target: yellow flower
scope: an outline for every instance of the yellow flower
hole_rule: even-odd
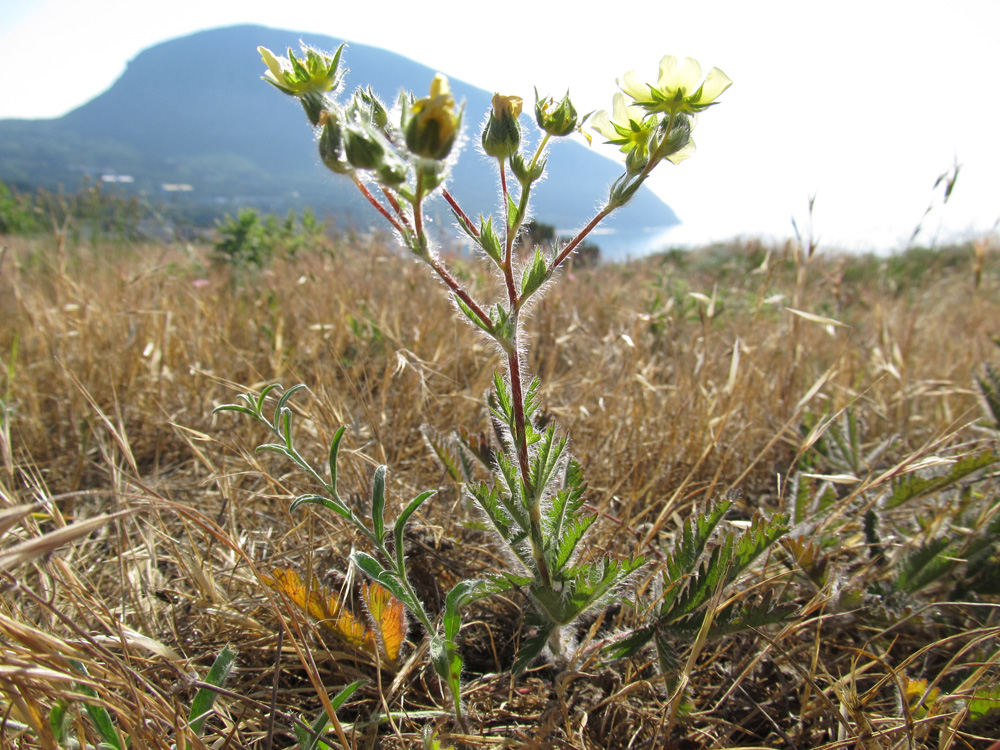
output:
[[[449,154],[457,135],[461,119],[461,115],[455,111],[455,101],[449,87],[448,79],[439,72],[431,83],[429,96],[421,99],[412,104],[409,109],[405,129],[407,147],[416,155],[435,160],[444,159]]]
[[[492,99],[493,113],[498,119],[508,117],[518,118],[522,112],[523,100],[521,97],[513,96],[507,96],[496,93]]]
[[[285,93],[294,96],[325,93],[338,87],[340,83],[339,62],[344,45],[342,44],[333,57],[312,48],[303,45],[304,57],[299,59],[288,49],[288,58],[280,58],[264,47],[257,48],[268,69],[263,79]]]
[[[622,93],[615,93],[613,97],[613,110],[611,115],[605,110],[598,111],[591,118],[591,128],[608,139],[607,143],[620,146],[622,153],[637,151],[643,156],[648,154],[650,140],[658,124],[656,118],[649,118],[647,112],[639,106],[627,105],[625,97]]]
[[[703,82],[700,64],[692,58],[679,59],[668,54],[661,59],[659,76],[655,86],[645,83],[636,71],[628,71],[620,83],[620,88],[634,100],[634,104],[643,107],[647,112],[682,113],[694,114],[708,108],[733,83],[719,68],[712,68]]]

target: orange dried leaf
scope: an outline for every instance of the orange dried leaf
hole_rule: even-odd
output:
[[[312,585],[307,590],[303,580],[296,570],[289,568],[275,568],[270,576],[263,575],[262,578],[267,585],[287,596],[294,604],[314,618],[325,628],[335,633],[352,645],[363,647],[372,652],[375,648],[375,637],[358,618],[345,610],[335,595],[328,589],[320,585],[317,579],[313,577]]]
[[[398,660],[407,629],[403,604],[381,585],[374,583],[362,585],[362,595],[384,654],[392,663]]]

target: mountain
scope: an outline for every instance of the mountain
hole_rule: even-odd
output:
[[[0,120],[0,180],[23,188],[64,186],[73,190],[86,176],[119,178],[125,188],[179,204],[205,219],[247,205],[276,212],[306,206],[365,225],[374,223],[373,213],[349,182],[328,172],[320,163],[313,136],[299,104],[259,79],[265,69],[256,50],[260,44],[280,53],[289,47],[298,52],[300,40],[323,50],[335,50],[342,40],[319,35],[245,25],[204,31],[158,44],[137,55],[110,89],[62,117],[48,120]],[[583,226],[621,169],[617,164],[573,141],[560,141],[550,149],[547,178],[534,189],[534,214],[538,220],[566,229]],[[473,148],[479,125],[489,107],[492,94],[449,76],[457,100],[466,100],[466,143],[449,188],[470,215],[495,211],[498,188],[493,163]],[[390,105],[403,88],[424,96],[436,70],[385,50],[348,42],[342,62],[348,66],[347,91],[368,83]],[[644,187],[614,221],[617,228],[663,228],[679,223],[673,211]],[[443,200],[438,209],[446,220],[450,218]],[[191,190],[164,190],[164,186],[190,186]],[[622,240],[631,232],[619,229]]]

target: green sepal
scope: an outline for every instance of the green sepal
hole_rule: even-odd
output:
[[[544,172],[547,162],[546,158],[540,158],[535,161],[533,165],[529,165],[522,154],[518,153],[510,157],[510,163],[512,171],[523,188],[528,188],[531,184],[540,179]]]

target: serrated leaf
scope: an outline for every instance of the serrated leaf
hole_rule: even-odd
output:
[[[952,542],[946,537],[941,537],[922,544],[920,548],[905,558],[899,566],[899,571],[895,585],[897,590],[905,593],[912,594],[924,588],[940,578],[952,569],[957,564],[947,553]]]
[[[495,454],[484,433],[472,434],[464,427],[460,426],[457,431],[462,449],[470,452],[482,465],[488,469],[492,469],[495,461]],[[471,467],[468,472],[471,477]]]
[[[654,626],[648,625],[639,628],[605,646],[602,650],[609,658],[614,659],[627,658],[635,655],[652,640],[656,632]]]
[[[558,539],[558,545],[552,566],[555,571],[560,571],[568,564],[579,541],[590,527],[596,520],[596,516],[590,516],[576,520]]]
[[[938,477],[924,478],[914,474],[907,475],[894,484],[892,493],[886,501],[885,508],[891,509],[899,506],[909,501],[944,489],[953,485],[965,477],[996,462],[998,457],[991,450],[965,457],[953,464],[947,474]]]
[[[533,259],[529,265],[524,269],[521,280],[521,296],[522,300],[526,299],[536,292],[545,282],[548,278],[548,267],[545,259],[538,248],[536,247]]]
[[[452,297],[457,306],[470,321],[479,328],[492,336],[494,332],[490,330],[488,326],[479,317],[456,293]]]
[[[492,216],[484,220],[481,217],[478,242],[480,246],[488,256],[498,264],[502,264],[503,260],[503,253],[500,241],[492,226]]]
[[[550,635],[556,626],[550,622],[540,626],[534,634],[522,642],[521,648],[517,652],[516,659],[511,671],[514,676],[521,674],[543,651]]]
[[[450,443],[428,425],[423,425],[421,429],[422,434],[451,479],[456,482],[468,481],[470,479],[460,458],[458,451],[454,449]]]

